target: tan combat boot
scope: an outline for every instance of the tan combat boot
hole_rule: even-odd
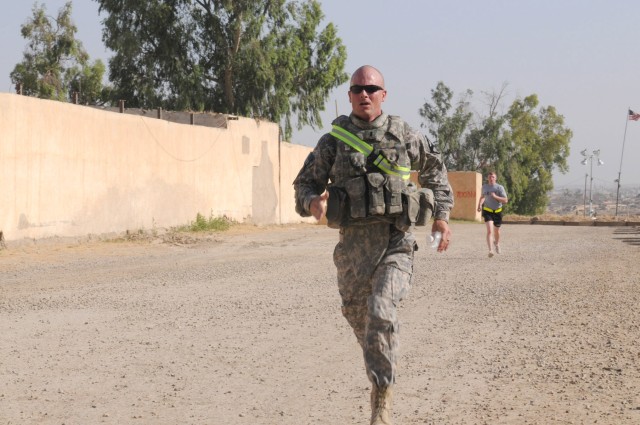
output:
[[[380,389],[374,384],[372,384],[371,399],[372,414],[371,419],[371,425],[392,425],[391,418],[392,388],[391,386],[381,389]]]

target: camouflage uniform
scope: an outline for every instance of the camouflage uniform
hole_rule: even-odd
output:
[[[363,351],[367,374],[371,382],[382,388],[395,383],[399,326],[396,307],[409,291],[413,269],[414,252],[417,248],[416,240],[409,231],[402,231],[395,224],[397,219],[388,214],[370,215],[371,200],[366,203],[368,213],[363,217],[351,208],[348,220],[340,225],[340,239],[334,250],[334,262],[337,268],[338,286],[342,301],[342,313],[352,328]],[[433,217],[448,221],[453,199],[445,167],[438,152],[422,134],[413,130],[401,119],[384,113],[372,122],[366,122],[353,115],[337,117],[334,123],[356,135],[373,147],[376,154],[381,153],[392,163],[410,167],[419,172],[418,178],[421,186],[433,190],[436,204]],[[329,185],[348,189],[351,180],[360,176],[368,180],[366,191],[371,190],[371,174],[381,172],[370,160],[331,134],[324,134],[308,157],[294,182],[297,212],[302,216],[310,216],[310,203],[313,197],[322,194]],[[393,180],[389,175],[384,175],[385,183],[406,185],[402,179]],[[352,189],[348,199],[359,196]]]

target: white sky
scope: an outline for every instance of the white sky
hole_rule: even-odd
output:
[[[580,151],[599,149],[605,165],[593,169],[594,187],[613,188],[621,168],[623,186],[640,185],[640,121],[627,121],[627,108],[640,112],[640,55],[637,38],[640,33],[640,2],[632,0],[460,0],[456,1],[412,0],[385,1],[379,0],[320,0],[327,20],[338,26],[338,34],[347,48],[346,72],[350,73],[362,64],[373,64],[385,74],[388,97],[383,107],[386,112],[402,117],[418,129],[421,122],[418,110],[430,96],[438,81],[442,81],[458,95],[470,88],[474,93],[474,107],[480,115],[485,112],[482,93],[498,91],[504,82],[508,84],[505,108],[517,97],[537,94],[541,106],[554,106],[574,133],[567,175],[554,172],[555,188],[583,186],[588,168],[580,164]],[[26,43],[20,34],[20,27],[31,15],[32,1],[4,2],[0,19],[0,92],[14,92],[8,75],[20,60]],[[107,64],[110,55],[101,41],[102,26],[97,3],[91,0],[74,0],[73,19],[78,28],[77,38],[81,40],[93,60],[100,58]],[[340,114],[350,112],[346,83],[331,94],[323,114],[324,129],[316,131],[307,129],[294,133],[293,142],[314,147],[321,134],[328,129],[337,109]],[[65,0],[45,0],[49,15],[56,15]],[[624,139],[624,156],[621,164]]]

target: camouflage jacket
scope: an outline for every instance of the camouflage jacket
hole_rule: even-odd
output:
[[[448,221],[454,200],[447,176],[447,170],[434,146],[421,133],[414,130],[405,122],[398,118],[384,113],[371,123],[361,120],[354,115],[338,117],[333,123],[346,129],[374,147],[377,152],[383,151],[386,158],[401,165],[410,165],[411,169],[417,171],[419,184],[434,191],[435,205],[434,218]],[[309,206],[312,198],[323,193],[328,184],[342,186],[345,180],[358,173],[358,165],[362,169],[361,174],[376,171],[369,160],[332,135],[328,133],[322,136],[314,150],[309,155],[294,182],[297,213],[304,217],[311,216]]]

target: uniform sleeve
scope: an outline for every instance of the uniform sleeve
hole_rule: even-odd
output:
[[[448,180],[447,169],[443,162],[440,154],[428,139],[421,133],[414,130],[407,126],[408,138],[407,147],[412,163],[412,169],[418,171],[418,180],[421,186],[432,190],[434,194],[435,205],[434,219],[449,221],[450,212],[454,205],[453,192]]]
[[[335,139],[326,133],[319,141],[315,148],[308,156],[293,183],[295,196],[296,212],[303,217],[307,217],[311,215],[309,207],[312,198],[322,194],[326,188],[329,181],[331,169],[335,160],[336,150],[336,146]]]

